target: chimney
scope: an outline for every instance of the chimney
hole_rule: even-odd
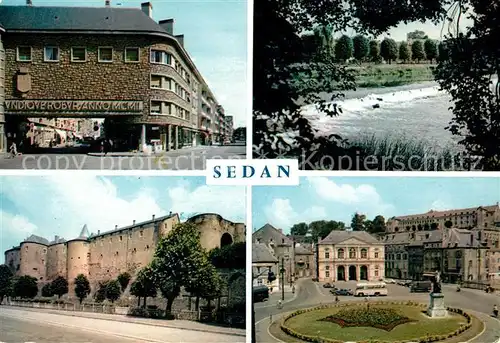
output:
[[[57,243],[59,240],[59,236],[57,235],[55,235],[54,241]]]
[[[174,19],[165,19],[167,20],[163,20],[159,21],[159,24],[168,34],[173,35],[173,29]]]
[[[153,213],[152,218],[153,221],[155,219],[155,215]]]
[[[180,35],[175,35],[175,37],[183,48],[184,44],[184,35],[182,34]]]
[[[141,9],[147,16],[151,18],[153,17],[152,12],[152,6],[151,2],[146,2],[141,4]]]
[[[133,220],[133,225],[135,225],[136,221],[137,220]]]
[[[118,229],[118,225],[115,225],[115,230]]]
[[[105,2],[105,6],[108,7],[110,7],[111,3],[110,4],[111,1],[110,0],[106,0]]]
[[[97,234],[100,235],[100,231],[99,229]]]
[[[169,214],[170,217],[172,215],[172,211],[170,211]]]
[[[26,0],[26,5],[28,6],[32,6],[32,0]]]

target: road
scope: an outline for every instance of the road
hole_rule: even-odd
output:
[[[242,145],[233,145],[231,146],[201,146],[181,149],[157,154],[151,156],[147,156],[143,154],[125,153],[112,153],[105,156],[101,154],[75,154],[71,153],[55,154],[31,154],[21,155],[11,159],[8,155],[0,157],[0,169],[53,170],[166,170],[205,170],[206,159],[244,159],[246,155],[246,147]]]
[[[300,279],[297,283],[297,295],[293,300],[284,303],[282,309],[278,309],[270,303],[268,304],[259,303],[255,304],[256,338],[257,342],[265,343],[276,342],[269,334],[267,329],[271,319],[274,321],[280,317],[280,313],[290,312],[297,309],[310,307],[333,302],[335,297],[330,294],[329,289],[323,288],[321,284],[313,282],[309,279]],[[482,335],[472,342],[479,343],[493,343],[496,339],[500,338],[500,321],[491,317],[492,309],[495,302],[500,308],[500,296],[486,293],[481,291],[469,289],[462,289],[461,292],[456,292],[456,286],[448,285],[444,285],[442,290],[445,297],[445,305],[452,307],[458,307],[465,310],[469,310],[486,322],[486,330]],[[390,284],[388,287],[388,296],[381,299],[388,300],[394,299],[403,300],[410,300],[427,303],[429,299],[428,293],[410,293],[406,287]],[[335,282],[336,288],[354,288],[355,282],[350,281],[346,282]],[[350,301],[359,301],[359,298],[338,296],[341,302]]]
[[[101,343],[154,342],[158,343],[173,342],[245,342],[245,338],[241,336],[219,333],[195,331],[125,322],[98,319],[94,318],[76,317],[51,313],[30,311],[16,308],[0,307],[0,342],[9,343],[31,342],[36,343]]]

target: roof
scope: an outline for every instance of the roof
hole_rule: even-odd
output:
[[[481,231],[455,228],[450,229],[412,232],[406,232],[390,234],[386,235],[387,239],[384,239],[384,243],[388,245],[393,245],[400,244],[412,246],[417,246],[429,243],[440,243],[440,248],[463,247],[473,247],[478,248],[483,246],[479,239],[479,232]]]
[[[82,229],[78,238],[85,238],[85,239],[89,237],[90,235],[89,231],[88,230],[87,225],[85,224]]]
[[[426,213],[408,215],[402,216],[397,216],[390,219],[395,220],[402,220],[413,219],[421,217],[427,218],[432,217],[443,217],[455,215],[458,215],[462,212],[475,212],[482,209],[492,213],[496,210],[500,209],[498,202],[496,205],[484,206],[469,208],[458,209],[438,211],[432,210],[432,209]]]
[[[32,234],[21,243],[34,243],[46,245],[49,245],[49,241],[45,238]]]
[[[295,252],[294,250],[295,255],[312,255],[313,253],[313,251],[301,245],[296,245],[295,248]]]
[[[330,234],[323,239],[318,242],[318,244],[339,244],[347,240],[352,238],[357,239],[366,243],[373,244],[384,244],[378,240],[366,231],[337,231],[335,230],[330,232]]]
[[[259,240],[262,242],[269,243],[273,243],[279,245],[287,245],[292,246],[293,243],[291,239],[284,234],[279,230],[270,224],[267,223],[262,227],[258,230],[254,232],[252,236],[254,242]]]
[[[274,256],[270,248],[266,244],[262,243],[253,243],[252,246],[252,262],[255,263],[263,263],[268,262],[277,263],[278,259]]]
[[[10,30],[71,31],[95,31],[100,32],[104,31],[133,32],[155,32],[167,34],[165,30],[151,18],[146,15],[141,9],[116,7],[60,7],[28,6],[24,5],[22,6],[0,6],[0,21],[8,33]]]

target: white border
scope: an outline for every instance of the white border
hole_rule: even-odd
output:
[[[500,178],[500,172],[493,172],[475,171],[471,172],[459,171],[443,171],[439,172],[431,171],[360,171],[306,171],[298,169],[299,177],[391,177],[395,178],[402,177],[409,177],[450,178],[460,177],[463,178],[487,178],[492,177]]]
[[[246,277],[246,342],[251,343],[252,327],[252,259],[252,235],[253,231],[252,216],[252,186],[246,186],[246,254],[246,269],[245,273]]]
[[[254,8],[254,0],[248,0],[247,5],[247,75],[246,79],[247,83],[247,106],[246,110],[247,120],[246,151],[247,159],[252,159],[253,143],[253,111],[252,113],[253,105],[253,28],[254,24],[253,20]]]

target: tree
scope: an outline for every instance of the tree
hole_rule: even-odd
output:
[[[195,226],[189,223],[177,224],[165,237],[163,237],[158,243],[151,266],[155,278],[155,282],[163,297],[167,300],[166,309],[167,316],[171,314],[173,301],[180,295],[181,287],[190,286],[199,273],[199,268],[204,265],[204,259],[207,257],[200,243],[200,232]]]
[[[356,35],[353,39],[354,56],[358,61],[362,61],[364,58],[368,56],[370,49],[369,42],[367,38],[363,35]]]
[[[451,228],[453,225],[452,221],[449,220],[444,223],[444,224],[446,228]]]
[[[448,58],[448,50],[445,41],[441,41],[438,45],[438,60],[439,62],[443,62],[447,60]]]
[[[342,222],[320,220],[318,221],[314,221],[309,224],[310,231],[311,231],[312,240],[315,244],[319,239],[323,239],[330,234],[331,231],[343,230],[345,228],[345,224]]]
[[[233,140],[242,140],[242,141],[246,140],[246,127],[237,127],[233,132]]]
[[[206,256],[201,256],[200,263],[196,267],[196,273],[192,273],[190,279],[186,281],[185,287],[186,291],[196,298],[195,310],[199,310],[199,299],[204,298],[210,301],[221,295],[221,280],[214,266],[209,261],[208,256],[204,254]]]
[[[370,225],[366,225],[367,227],[366,231],[373,234],[376,233],[382,233],[386,231],[386,225],[385,218],[381,215],[377,215],[374,219],[374,220],[370,222]]]
[[[110,280],[106,285],[105,289],[106,299],[110,300],[113,303],[120,298],[121,294],[121,288],[120,283],[116,280]]]
[[[50,287],[51,289],[52,294],[57,295],[60,300],[61,296],[68,293],[68,282],[64,277],[60,276],[59,276],[54,280],[53,280]]]
[[[438,46],[436,41],[435,40],[427,39],[424,43],[424,48],[425,54],[427,59],[432,63],[434,59],[437,59],[438,55]]]
[[[209,258],[211,262],[216,268],[225,269],[246,269],[246,246],[245,242],[239,242],[233,244],[224,246],[221,248],[216,248],[212,249],[209,253]]]
[[[380,62],[381,57],[380,54],[380,49],[379,42],[375,40],[371,40],[369,44],[369,53],[370,59],[374,62]]]
[[[130,281],[131,277],[131,276],[128,272],[124,272],[120,274],[119,274],[117,278],[118,283],[119,282],[121,289],[121,290],[123,293],[126,289]]]
[[[385,38],[382,42],[381,44],[380,51],[381,56],[387,61],[388,61],[390,65],[392,61],[397,59],[398,55],[398,49],[397,44],[395,40],[389,38]]]
[[[352,218],[351,225],[351,229],[354,231],[363,231],[365,228],[365,224],[366,216],[362,214],[356,213],[355,213]]]
[[[407,39],[410,40],[424,40],[428,38],[424,31],[418,30],[414,30],[416,31],[410,32],[407,35]]]
[[[353,56],[353,43],[352,39],[348,36],[346,35],[342,35],[338,40],[335,46],[335,55],[337,59],[343,63],[344,63]]]
[[[418,64],[420,60],[425,60],[425,54],[422,42],[423,41],[417,40],[413,42],[411,47],[412,55],[412,59],[416,61],[417,61]]]
[[[4,297],[9,296],[12,290],[13,274],[9,267],[7,265],[3,264],[1,265],[0,266],[0,305],[2,304]]]
[[[80,274],[75,278],[74,282],[75,288],[75,294],[79,300],[80,304],[81,304],[84,299],[90,294],[91,290],[90,284],[87,278],[84,274]]]
[[[106,295],[107,283],[108,285],[109,281],[102,281],[98,284],[96,292],[94,294],[94,298],[96,302],[102,302],[107,298]]]
[[[35,297],[38,293],[37,278],[26,275],[18,278],[13,287],[14,296],[26,299],[31,299]]]
[[[300,222],[302,223],[295,224],[292,226],[290,231],[291,235],[298,235],[303,236],[307,234],[309,229],[309,225],[304,222]]]
[[[431,223],[430,229],[433,230],[437,230],[439,227],[437,223],[433,222],[434,223]]]
[[[52,290],[51,285],[49,282],[42,287],[41,294],[44,297],[52,297],[54,294]]]
[[[331,27],[330,26],[318,25],[314,30],[314,39],[316,43],[316,53],[323,54],[324,58],[333,59],[334,57],[334,47],[335,45]]]
[[[135,281],[132,284],[130,290],[130,294],[138,297],[138,306],[140,306],[140,299],[143,298],[143,307],[146,308],[147,298],[150,297],[156,297],[157,293],[157,289],[154,282],[154,278],[153,271],[149,265],[140,270]]]
[[[399,59],[405,63],[407,63],[410,59],[411,61],[411,52],[409,47],[406,41],[402,41],[399,46]]]

